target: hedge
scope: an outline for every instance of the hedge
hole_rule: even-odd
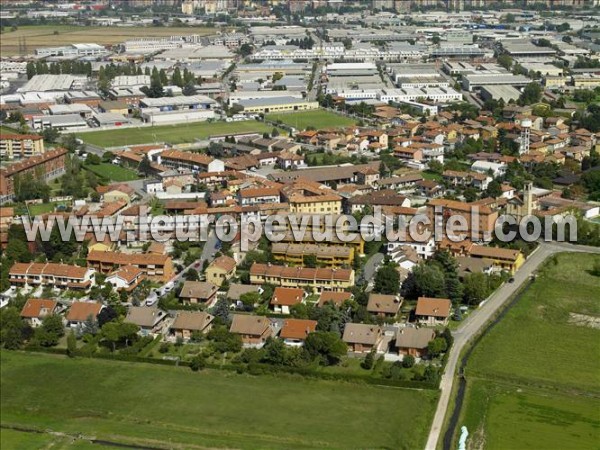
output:
[[[434,390],[438,390],[439,379],[435,382],[404,380],[395,380],[367,375],[337,373],[318,371],[311,368],[276,366],[258,363],[242,364],[224,364],[206,363],[205,368],[234,371],[240,374],[245,373],[252,375],[275,374],[281,373],[331,381],[341,381],[395,387]],[[135,355],[127,355],[111,353],[96,353],[88,357],[92,358],[128,362],[147,363],[160,365],[190,367],[190,361],[167,359],[161,359]],[[67,349],[35,347],[25,349],[29,351],[67,355]],[[82,356],[78,351],[72,356]]]

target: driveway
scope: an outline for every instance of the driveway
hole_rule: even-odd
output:
[[[362,279],[367,282],[371,282],[375,274],[384,259],[384,255],[381,253],[376,253],[367,260],[363,269],[362,275]]]

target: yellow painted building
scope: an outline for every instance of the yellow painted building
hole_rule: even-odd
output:
[[[311,289],[314,291],[343,291],[354,286],[355,282],[355,272],[351,269],[315,268],[279,266],[268,264],[264,264],[254,263],[250,270],[250,282],[257,285],[270,284],[277,286],[303,288]]]
[[[354,258],[354,250],[352,247],[336,246],[331,246],[324,244],[279,243],[273,243],[271,252],[276,260],[296,265],[304,265],[308,258],[314,257],[319,266],[330,267],[350,266],[353,262]]]
[[[1,134],[0,135],[0,156],[3,160],[22,159],[43,154],[45,151],[43,137],[38,135]]]
[[[266,114],[271,113],[290,112],[299,111],[314,110],[319,108],[319,103],[315,101],[307,101],[290,97],[289,99],[284,102],[276,98],[270,99],[269,98],[250,100],[244,100],[239,103],[244,108],[244,112],[251,113],[262,113]]]

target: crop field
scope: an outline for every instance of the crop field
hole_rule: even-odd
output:
[[[129,39],[150,36],[156,37],[178,35],[189,35],[193,34],[206,35],[214,33],[214,29],[198,27],[126,27],[110,26],[106,27],[98,26],[88,27],[69,25],[35,25],[31,26],[21,26],[15,32],[7,28],[0,38],[0,50],[3,56],[19,55],[19,40],[24,39],[28,54],[34,53],[35,48],[54,46],[61,46],[76,43],[96,43],[102,45],[114,45]]]
[[[312,110],[306,111],[274,114],[267,114],[266,119],[273,121],[279,121],[298,130],[303,130],[309,127],[317,129],[326,128],[336,128],[354,125],[356,122],[355,120],[335,113],[324,110]]]
[[[271,132],[273,127],[264,123],[252,120],[239,122],[216,122],[212,123],[202,122],[190,124],[132,128],[116,130],[96,131],[78,134],[77,137],[87,143],[101,147],[111,147],[144,144],[149,144],[157,142],[163,142],[174,144],[193,142],[198,139],[205,139],[213,135],[256,132],[257,133]]]
[[[593,268],[600,255],[563,253],[551,258],[543,267],[534,283],[491,331],[476,346],[466,368],[467,392],[459,426],[466,425],[469,430],[472,448],[502,449],[507,448],[539,448],[558,449],[597,448],[600,441],[600,358],[600,331],[597,320],[600,315],[600,277],[593,275]]]
[[[90,171],[94,173],[100,177],[107,180],[118,182],[131,181],[136,180],[140,178],[135,171],[116,165],[108,163],[102,163],[97,165],[91,164],[85,165],[85,169]]]
[[[379,448],[412,449],[423,447],[437,398],[437,392],[400,389],[303,378],[285,375],[256,377],[215,370],[207,370],[195,373],[187,368],[181,368],[91,359],[72,359],[50,355],[2,351],[0,355],[1,390],[0,407],[2,425],[63,433],[70,436],[80,434],[86,439],[95,438],[113,443],[170,448],[242,448],[246,449],[305,448]],[[11,432],[11,441],[19,438]],[[27,435],[22,439],[34,439]]]

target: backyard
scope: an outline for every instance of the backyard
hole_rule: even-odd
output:
[[[164,142],[172,144],[186,143],[216,135],[257,132],[256,133],[272,132],[273,126],[252,120],[239,122],[203,122],[188,124],[132,128],[116,130],[96,131],[80,133],[76,136],[89,144],[106,148],[111,147],[154,143],[155,142]]]
[[[89,164],[85,166],[85,169],[94,173],[103,179],[118,182],[133,181],[141,178],[135,171],[116,165],[108,163],[102,163],[98,164]]]
[[[328,128],[336,128],[354,125],[356,122],[355,120],[335,113],[323,110],[313,110],[309,111],[305,111],[289,113],[269,114],[265,117],[272,121],[279,121],[298,130],[303,130],[309,127],[317,129]]]
[[[463,412],[459,425],[466,425],[469,430],[472,449],[484,446],[490,449],[515,448],[593,448],[600,439],[600,418],[597,404],[600,393],[600,362],[597,357],[600,352],[600,332],[598,328],[600,283],[600,277],[593,275],[594,263],[600,259],[599,255],[563,253],[551,258],[543,267],[534,283],[491,331],[476,346],[466,368],[467,390]]]
[[[95,26],[87,27],[71,25],[39,25],[34,26],[21,26],[13,32],[7,27],[0,40],[0,50],[3,56],[19,55],[19,40],[23,38],[29,54],[33,53],[36,48],[52,46],[61,46],[70,44],[91,42],[103,45],[110,45],[117,44],[129,39],[146,37],[150,34],[157,37],[166,36],[195,34],[204,35],[214,33],[214,29],[197,27],[141,27]]]
[[[423,447],[437,397],[436,391],[420,391],[309,379],[293,376],[252,376],[209,370],[193,373],[190,369],[88,359],[72,359],[56,356],[1,351],[0,355],[1,367],[1,420],[3,427],[10,426],[88,436],[124,444],[176,448],[224,447],[231,448],[377,448],[412,449]],[[19,436],[11,432],[9,439],[17,445]],[[26,442],[21,448],[32,448]],[[28,433],[22,439],[32,439]]]

